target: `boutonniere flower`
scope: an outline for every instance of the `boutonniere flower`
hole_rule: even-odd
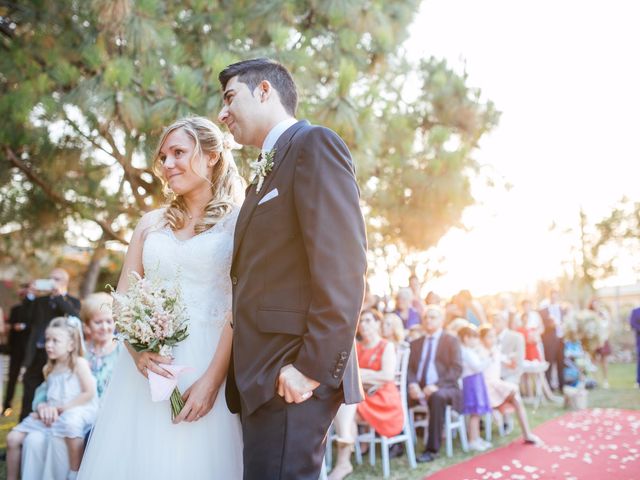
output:
[[[272,169],[274,165],[275,149],[268,151],[262,151],[258,160],[250,163],[251,172],[253,176],[251,184],[257,184],[256,188],[256,192],[260,192],[265,178]]]

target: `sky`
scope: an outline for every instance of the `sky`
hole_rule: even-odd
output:
[[[452,66],[469,74],[468,85],[481,88],[485,99],[491,99],[502,113],[499,126],[483,140],[475,156],[488,170],[513,185],[512,189],[477,187],[475,193],[479,204],[466,210],[463,220],[468,232],[453,228],[438,244],[437,253],[445,257],[443,266],[447,274],[426,286],[446,296],[466,287],[475,295],[517,290],[533,290],[538,279],[552,279],[562,272],[563,262],[570,259],[575,236],[561,231],[577,227],[580,207],[595,221],[605,215],[623,195],[640,201],[639,116],[640,112],[640,29],[637,22],[640,17],[640,3],[631,1],[564,1],[426,0],[410,31],[410,37],[406,44],[411,59],[433,56],[447,59]],[[639,279],[630,272],[622,272],[608,283],[633,283]],[[406,272],[398,272],[395,283],[406,284]],[[554,232],[548,229],[554,223],[559,227]]]

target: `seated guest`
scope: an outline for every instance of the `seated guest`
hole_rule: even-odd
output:
[[[440,447],[444,423],[445,410],[447,405],[452,405],[457,411],[461,411],[462,394],[458,383],[462,373],[462,363],[460,343],[457,338],[443,331],[444,313],[440,307],[431,305],[426,307],[422,322],[426,335],[412,342],[408,370],[408,390],[409,396],[413,403],[422,403],[429,406],[428,440],[424,453],[418,457],[418,462],[429,462],[435,459]]]
[[[479,337],[477,328],[470,324],[458,330],[458,338],[460,339],[463,365],[462,381],[463,387],[463,413],[469,417],[469,449],[477,451],[484,451],[493,445],[480,437],[480,417],[492,411],[483,372],[489,366],[490,360],[485,356],[481,356],[479,349]]]
[[[425,298],[425,305],[440,305],[441,301],[441,299],[434,291],[430,291]]]
[[[43,372],[46,380],[46,393],[47,401],[38,405],[37,411],[32,413],[13,429],[7,437],[7,479],[18,479],[22,463],[22,479],[61,478],[75,480],[79,469],[84,447],[84,438],[93,424],[97,413],[96,386],[87,361],[82,356],[84,352],[81,339],[81,325],[77,318],[58,317],[52,320],[45,331],[45,344],[48,360]],[[66,444],[67,459],[62,462],[52,462],[46,458],[51,458],[46,449],[27,446],[35,437],[41,445],[41,439],[58,438]],[[20,451],[24,444],[25,452]],[[39,455],[44,451],[44,457]]]
[[[444,328],[446,332],[452,335],[457,336],[459,331],[463,328],[469,326],[474,326],[464,318],[458,317],[453,319],[447,323],[445,323]]]
[[[116,360],[121,349],[121,343],[114,340],[115,326],[112,311],[113,298],[108,293],[95,293],[88,296],[83,300],[80,313],[80,317],[89,333],[90,341],[87,342],[85,356],[89,362],[93,374],[96,380],[98,397],[102,398],[107,386]]]
[[[338,452],[336,464],[329,477],[330,480],[341,480],[353,471],[350,459],[352,449],[356,438],[357,424],[365,422],[370,425],[381,435],[389,437],[397,435],[402,431],[404,419],[400,394],[394,380],[396,367],[396,352],[393,344],[380,336],[381,315],[375,310],[366,310],[361,313],[358,329],[360,340],[357,345],[357,355],[361,377],[365,391],[365,400],[359,404],[341,405],[334,421],[337,436]]]
[[[105,293],[95,293],[86,297],[82,302],[80,314],[83,325],[83,332],[87,332],[90,339],[85,345],[85,358],[88,360],[91,372],[96,382],[98,399],[102,399],[110,378],[116,360],[121,349],[121,344],[114,339],[115,326],[112,314],[112,297]],[[67,450],[64,440],[58,437],[45,435],[40,432],[33,432],[25,441],[23,448],[24,453],[32,462],[44,465],[44,471],[51,472],[63,472],[68,470]],[[37,411],[40,404],[47,402],[46,388],[46,382],[36,390],[33,408]]]
[[[502,361],[501,378],[519,386],[523,369],[523,365],[525,357],[525,341],[523,336],[519,333],[509,329],[507,317],[501,312],[495,312],[490,315],[492,324],[497,336],[497,344],[503,357]]]
[[[406,335],[402,320],[399,316],[394,313],[385,314],[381,324],[381,336],[393,344],[397,349],[400,344],[404,342]]]
[[[446,326],[453,321],[458,318],[463,318],[466,320],[464,312],[460,307],[458,297],[456,294],[444,307],[445,317],[444,325]]]
[[[530,362],[541,361],[542,359],[538,346],[541,337],[536,329],[530,329],[526,327],[529,314],[525,312],[520,316],[514,316],[509,323],[510,330],[521,334],[525,341],[525,360]]]
[[[515,316],[510,327],[512,331],[521,333],[524,338],[525,344],[525,360],[532,362],[543,360],[540,352],[540,345],[542,341],[542,334],[544,328],[540,314],[533,309],[533,305],[530,300],[522,300],[522,313]]]
[[[504,380],[500,378],[502,362],[504,356],[496,344],[497,340],[496,330],[490,325],[485,324],[479,330],[482,344],[485,350],[484,354],[490,360],[488,366],[484,371],[484,378],[492,408],[502,411],[509,406],[513,407],[516,412],[518,420],[522,430],[525,443],[538,444],[542,443],[540,439],[531,431],[528,423],[527,414],[520,396],[518,385]]]
[[[411,305],[413,294],[409,288],[401,288],[398,292],[396,298],[396,308],[394,312],[402,319],[405,329],[410,329],[415,325],[420,325],[420,315]]]
[[[462,290],[457,295],[455,300],[460,309],[463,313],[463,316],[471,323],[478,326],[486,322],[486,318],[484,310],[480,302],[473,298],[469,290]]]

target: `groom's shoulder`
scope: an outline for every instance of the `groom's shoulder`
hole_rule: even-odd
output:
[[[305,124],[301,130],[301,137],[308,141],[309,140],[336,139],[343,142],[342,138],[334,131],[327,127],[321,125]]]
[[[350,156],[348,147],[345,142],[336,132],[325,126],[308,124],[301,129],[298,141],[304,150],[316,151],[320,147],[326,147],[330,146],[337,149]]]

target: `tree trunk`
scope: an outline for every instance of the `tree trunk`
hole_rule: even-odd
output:
[[[106,256],[107,252],[104,238],[101,238],[93,252],[92,256],[84,276],[80,289],[80,298],[82,299],[95,291],[97,282],[100,272],[102,259]]]

